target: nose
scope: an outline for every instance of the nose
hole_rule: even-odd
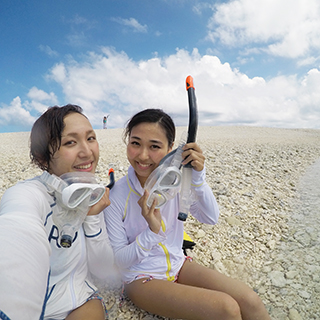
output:
[[[80,143],[79,154],[79,156],[84,158],[90,156],[91,156],[92,152],[92,150],[90,146],[87,142],[87,141]]]
[[[139,158],[142,160],[147,160],[149,157],[148,149],[146,148],[142,148],[140,151]]]

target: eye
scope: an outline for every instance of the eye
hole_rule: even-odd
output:
[[[62,144],[65,146],[70,146],[75,144],[76,142],[73,140],[69,140],[65,142]]]
[[[89,138],[88,136],[88,141],[95,141],[96,140],[96,136],[90,136]]]
[[[158,145],[151,145],[151,149],[160,149],[162,148]]]
[[[131,141],[130,144],[135,146],[139,146],[141,144],[139,142],[135,141]]]

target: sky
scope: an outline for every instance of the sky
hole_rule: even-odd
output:
[[[320,129],[320,0],[242,0],[220,1],[176,0],[93,0],[88,1],[70,0],[0,0],[0,133],[30,131],[34,122],[50,105],[80,104],[95,129],[102,129],[102,117],[108,115],[108,128],[123,128],[129,118],[137,112],[146,108],[160,108],[171,115],[176,125],[187,126],[189,110],[185,80],[190,74],[193,78],[197,102],[199,126],[224,126],[237,125],[288,128]]]

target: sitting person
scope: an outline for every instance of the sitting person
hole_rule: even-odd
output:
[[[157,201],[147,204],[149,193],[144,189],[147,179],[158,166],[161,160],[172,150],[175,138],[175,126],[170,116],[158,109],[146,109],[134,115],[128,123],[125,132],[125,137],[127,144],[127,157],[131,165],[126,176],[120,179],[110,193],[111,205],[104,210],[106,224],[111,243],[114,250],[115,260],[123,279],[126,294],[136,306],[153,314],[176,319],[224,319],[266,320],[270,318],[261,300],[253,290],[243,283],[228,277],[215,270],[202,266],[183,254],[182,246],[184,229],[183,222],[177,219],[179,212],[179,194],[169,200],[161,207],[157,208]],[[209,224],[214,224],[218,221],[219,212],[216,200],[205,180],[205,158],[197,143],[188,143],[183,146],[182,165],[190,163],[192,167],[192,189],[198,199],[191,203],[190,212],[198,221]]]
[[[104,320],[106,311],[91,276],[105,280],[109,269],[113,267],[113,253],[108,237],[102,212],[109,204],[109,189],[102,186],[98,202],[89,207],[87,200],[76,199],[80,204],[73,209],[76,214],[80,207],[84,215],[84,220],[68,244],[69,248],[64,248],[61,239],[61,228],[53,219],[65,209],[56,195],[49,192],[48,186],[44,181],[44,177],[59,177],[66,173],[94,175],[99,159],[99,147],[94,130],[79,106],[68,105],[61,107],[53,106],[40,116],[33,126],[30,139],[30,153],[32,161],[44,171],[42,175],[18,183],[5,192],[0,203],[0,319],[22,319],[33,320],[38,319],[75,320]]]

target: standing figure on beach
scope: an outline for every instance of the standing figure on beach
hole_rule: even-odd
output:
[[[183,254],[183,222],[177,219],[179,211],[179,193],[158,209],[156,200],[148,207],[147,202],[149,194],[144,188],[149,175],[158,167],[160,160],[172,150],[175,138],[175,127],[171,117],[159,109],[146,109],[133,116],[127,125],[124,136],[127,146],[127,155],[130,165],[127,176],[120,179],[110,193],[111,205],[104,210],[107,229],[115,256],[115,262],[118,267],[124,282],[125,292],[136,306],[153,314],[176,319],[221,319],[225,320],[242,319],[269,320],[270,318],[261,300],[253,290],[243,283],[228,277],[215,270],[204,267]],[[190,207],[190,212],[200,223],[217,224],[219,213],[217,202],[205,180],[205,158],[197,143],[188,143],[183,146],[182,164],[192,163],[192,188],[196,196]]]
[[[107,129],[107,118],[110,116],[108,115],[106,116],[104,116],[103,119],[103,129]]]
[[[67,105],[62,107],[55,106],[50,108],[34,123],[30,138],[30,154],[32,162],[43,170],[42,175],[18,183],[5,192],[0,203],[0,319],[27,319],[104,320],[106,312],[104,305],[92,281],[93,277],[104,281],[113,266],[113,253],[108,237],[102,212],[109,204],[109,189],[97,184],[87,183],[70,184],[71,188],[77,186],[76,193],[69,189],[62,178],[64,174],[75,177],[93,177],[99,160],[99,147],[94,130],[79,106]],[[71,206],[74,214],[84,213],[82,223],[65,249],[62,240],[61,230],[55,219],[62,211],[71,212],[66,206]],[[101,191],[93,202],[93,188]],[[48,187],[50,179],[53,179],[52,190]],[[67,205],[63,196],[69,196]]]

